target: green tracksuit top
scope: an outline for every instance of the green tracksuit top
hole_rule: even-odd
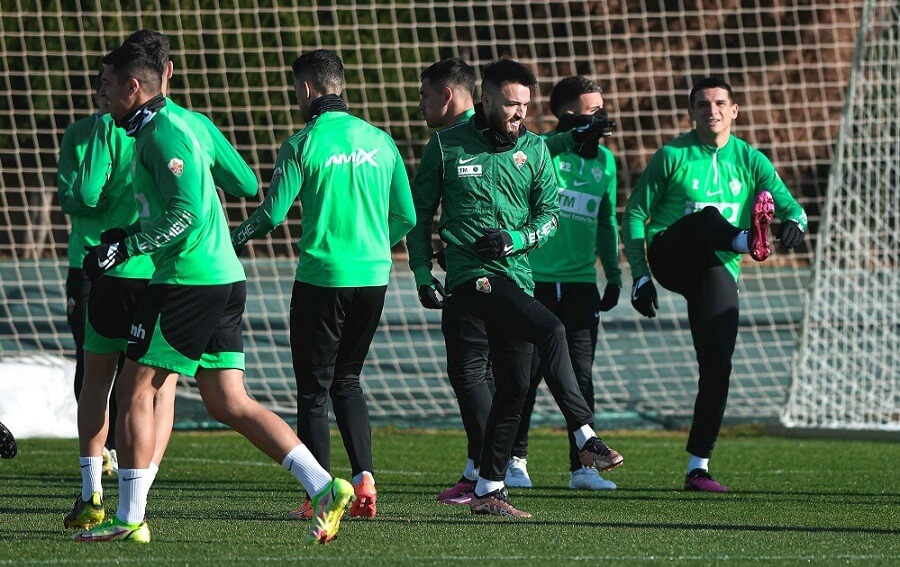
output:
[[[414,272],[417,286],[431,283],[432,253],[431,237],[433,216],[440,204],[442,211],[437,230],[446,245],[447,286],[451,289],[464,282],[478,277],[498,275],[508,278],[530,294],[534,287],[528,252],[546,241],[556,231],[559,209],[556,180],[547,146],[541,138],[529,132],[522,133],[512,149],[498,152],[475,127],[476,115],[469,120],[435,133],[424,149],[413,185],[413,194],[416,210],[416,224],[408,236],[409,266]],[[475,250],[474,243],[489,228],[498,228],[509,232],[513,239],[514,253],[499,259],[484,260]]]
[[[552,158],[558,186],[560,206],[559,225],[556,234],[543,246],[531,252],[529,257],[535,282],[593,283],[597,281],[596,260],[599,256],[608,283],[622,286],[621,270],[619,266],[618,239],[618,224],[616,219],[617,183],[616,163],[612,152],[604,146],[599,146],[598,156],[593,159],[584,159],[572,150]]]
[[[629,197],[623,217],[623,238],[626,256],[634,279],[651,275],[646,261],[645,248],[657,234],[685,215],[699,211],[708,206],[716,207],[729,222],[738,228],[747,229],[750,223],[750,214],[755,197],[761,190],[768,190],[773,195],[776,216],[783,221],[792,220],[798,222],[803,230],[807,230],[807,216],[803,209],[792,196],[767,157],[733,134],[722,148],[702,143],[694,130],[679,136],[664,146],[654,154]],[[739,275],[741,254],[719,250],[717,254],[736,281]]]
[[[72,188],[73,196],[80,206],[90,209],[98,209],[100,215],[99,232],[92,236],[98,237],[102,231],[112,228],[126,228],[138,221],[139,204],[134,198],[131,169],[134,140],[122,129],[117,127],[110,114],[105,114],[96,121],[88,141],[86,152],[78,170],[78,174]],[[149,256],[138,256],[108,272],[112,276],[134,279],[149,279],[155,269]]]
[[[99,236],[103,229],[103,219],[102,210],[95,210],[83,206],[74,198],[73,187],[78,175],[79,168],[84,158],[93,128],[99,117],[98,113],[76,121],[67,127],[60,143],[60,153],[58,159],[58,173],[57,180],[58,198],[62,211],[69,216],[71,227],[68,242],[68,265],[72,268],[81,268],[86,252],[85,248],[99,245]]]
[[[221,158],[217,153],[220,146],[200,116],[168,103],[135,134],[133,186],[135,197],[142,206],[140,217],[141,230],[125,240],[130,257],[148,253],[157,267],[150,284],[207,285],[221,285],[245,280],[244,270],[232,248],[226,218],[215,187],[213,172]],[[249,175],[243,184],[245,196],[259,189],[248,166]],[[238,153],[227,143],[230,151],[226,159],[232,159]]]
[[[232,243],[237,249],[250,240],[267,234],[284,221],[293,202],[299,197],[302,213],[296,281],[323,287],[361,287],[382,286],[388,283],[392,264],[391,247],[401,240],[413,225],[415,217],[407,172],[395,143],[388,134],[346,111],[326,111],[315,117],[301,130],[288,138],[279,149],[271,181],[264,202],[243,224],[232,232]]]

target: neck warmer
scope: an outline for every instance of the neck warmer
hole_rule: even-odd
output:
[[[321,114],[331,111],[336,111],[349,112],[349,108],[337,94],[327,94],[319,97],[311,103],[309,112],[310,114],[309,121]]]
[[[518,133],[513,136],[506,135],[498,132],[490,126],[482,103],[475,104],[474,126],[489,142],[494,148],[494,152],[501,152],[510,150],[514,147],[519,137],[524,134],[525,130],[524,124],[520,126]]]
[[[158,110],[166,105],[165,97],[161,94],[159,94],[149,100],[141,106],[127,115],[120,121],[116,120],[116,125],[126,130],[126,134],[130,136],[135,136],[145,125],[151,121],[156,114]]]

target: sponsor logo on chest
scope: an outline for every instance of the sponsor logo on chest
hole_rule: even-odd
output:
[[[574,216],[588,217],[594,220],[597,216],[601,197],[569,189],[561,189],[559,192],[559,200],[561,212]]]

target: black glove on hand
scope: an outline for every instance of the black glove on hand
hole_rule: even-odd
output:
[[[418,295],[421,305],[427,309],[442,309],[444,305],[444,301],[449,297],[441,283],[436,278],[432,278],[431,285],[423,285],[418,287]]]
[[[85,248],[88,252],[83,261],[83,269],[91,281],[96,281],[106,272],[125,262],[128,258],[128,253],[124,241],[120,241],[109,243],[102,243],[97,246]]]
[[[446,272],[447,270],[446,257],[445,252],[445,248],[438,251],[433,253],[433,258],[437,260],[438,265]]]
[[[105,231],[100,234],[100,243],[110,244],[121,241],[125,240],[128,235],[124,228],[112,228]]]
[[[782,223],[777,235],[777,237],[786,248],[790,249],[800,245],[804,241],[805,235],[799,223],[794,220],[787,220]]]
[[[580,117],[582,121],[587,120],[587,123],[583,123],[575,126],[572,130],[572,135],[573,139],[578,145],[575,151],[580,156],[586,159],[593,159],[597,157],[598,153],[598,146],[600,138],[610,137],[617,126],[617,122],[609,120],[608,115],[605,109],[601,109],[592,115]],[[560,128],[572,121],[560,118]]]
[[[481,257],[488,259],[495,259],[509,256],[513,251],[513,243],[511,235],[507,232],[496,228],[490,228],[485,230],[485,234],[476,240],[474,244],[476,250]]]
[[[646,276],[634,280],[632,291],[632,296],[631,301],[633,308],[646,317],[653,318],[656,316],[656,311],[659,307],[658,304],[657,291],[651,279]]]
[[[600,311],[605,312],[609,311],[617,305],[620,297],[620,286],[613,284],[607,284],[604,291],[603,296],[600,302],[599,309]]]

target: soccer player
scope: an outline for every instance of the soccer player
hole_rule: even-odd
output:
[[[92,287],[85,343],[85,373],[83,395],[79,401],[78,416],[81,457],[82,490],[65,522],[66,527],[88,528],[103,520],[105,515],[99,471],[99,453],[108,422],[105,410],[116,368],[125,350],[126,341],[139,299],[153,272],[153,266],[149,256],[138,256],[95,281]],[[115,241],[115,235],[128,235],[128,230],[135,231],[139,218],[139,204],[134,198],[131,183],[132,138],[119,128],[107,113],[97,122],[89,140],[88,149],[73,187],[73,193],[80,206],[95,208],[102,203],[108,203],[102,224],[106,231],[101,238],[105,241]],[[206,148],[214,165],[212,171],[215,184],[236,197],[253,196],[259,189],[255,174],[219,130],[204,115],[186,110],[167,99],[170,110],[189,121],[198,121],[208,132],[213,144]],[[157,472],[168,443],[174,418],[176,380],[167,382],[157,393],[154,403],[154,421],[156,429],[156,445],[150,465],[151,475]],[[168,38],[153,30],[140,30],[127,37],[124,43],[141,43],[152,53],[157,67],[162,73],[162,93],[168,93],[168,80],[172,73]]]
[[[268,234],[284,220],[295,199],[299,198],[303,213],[298,261],[290,308],[290,341],[298,391],[297,434],[327,471],[330,467],[330,440],[327,401],[330,396],[338,426],[350,461],[356,500],[350,510],[351,517],[373,518],[376,514],[376,494],[369,415],[359,376],[382,313],[391,266],[391,247],[402,239],[413,224],[415,215],[406,170],[394,141],[385,132],[352,115],[340,96],[345,86],[343,62],[334,51],[316,50],[301,54],[293,63],[294,89],[306,126],[282,143],[264,202],[232,235],[232,245],[239,250],[248,240]],[[306,503],[292,516],[304,517]]]
[[[83,486],[71,511],[64,519],[64,526],[71,528],[89,528],[103,521],[105,516],[101,478],[104,442],[114,431],[109,424],[116,414],[107,408],[115,376],[120,367],[120,357],[124,351],[131,318],[137,303],[153,272],[153,265],[149,257],[145,256],[111,270],[105,278],[90,282],[85,322],[83,326],[83,378],[78,400],[79,462]],[[131,178],[132,140],[116,127],[108,113],[101,92],[99,108],[101,114],[87,139],[87,147],[71,186],[71,195],[81,210],[96,211],[93,235],[99,235],[98,243],[115,240],[121,229],[117,228],[130,225],[138,220],[138,206],[132,193]],[[158,407],[168,409],[169,432],[171,427],[174,398],[174,385],[167,401]]]
[[[94,100],[98,111],[90,116],[77,120],[66,129],[60,144],[57,182],[59,203],[63,212],[69,216],[70,230],[68,241],[68,270],[66,282],[66,308],[67,318],[76,348],[76,362],[74,380],[74,390],[76,401],[80,401],[85,372],[84,351],[86,314],[91,282],[82,269],[82,262],[86,253],[85,247],[98,245],[105,213],[105,201],[94,208],[85,207],[75,198],[73,187],[78,177],[79,168],[84,159],[90,137],[95,125],[106,111],[99,96],[101,68],[96,77]],[[112,474],[117,469],[114,426],[111,426],[103,442],[101,467],[103,473]],[[115,400],[111,399],[108,407],[110,419],[114,422],[116,414]]]
[[[477,481],[485,427],[494,392],[493,376],[490,369],[487,332],[483,321],[460,310],[454,301],[439,292],[444,288],[435,279],[434,286],[422,286],[419,298],[422,305],[429,309],[441,309],[441,330],[446,344],[448,377],[458,400],[460,413],[467,438],[467,460],[462,476],[456,484],[438,494],[437,499],[444,504],[468,504]],[[461,59],[451,58],[434,63],[422,72],[419,108],[429,128],[440,129],[468,121],[474,113],[475,70]],[[439,264],[444,262],[439,255]]]
[[[313,498],[317,513],[308,541],[324,543],[334,538],[344,511],[354,497],[350,483],[332,477],[317,462],[284,421],[249,397],[243,384],[244,359],[240,326],[246,296],[244,271],[231,246],[225,217],[216,192],[208,148],[214,146],[207,130],[171,112],[161,91],[163,73],[153,52],[139,43],[126,43],[104,57],[103,89],[113,119],[134,139],[133,188],[137,200],[145,206],[140,223],[141,230],[115,242],[101,244],[89,250],[84,266],[90,275],[99,276],[134,257],[150,254],[156,269],[140,301],[129,335],[125,366],[119,380],[119,506],[114,517],[74,537],[79,542],[127,541],[149,543],[150,531],[144,517],[152,476],[149,466],[155,447],[153,400],[158,390],[180,373],[195,377],[201,397],[212,416],[237,431],[295,476]]]
[[[408,238],[409,259],[420,295],[436,287],[432,274],[431,223],[438,206],[443,208],[437,231],[446,245],[447,285],[462,310],[485,321],[491,353],[496,390],[487,422],[477,483],[469,505],[472,513],[522,517],[531,515],[512,506],[503,480],[529,384],[533,345],[537,346],[549,374],[560,382],[566,394],[561,406],[570,430],[574,431],[583,462],[605,470],[621,464],[623,458],[597,438],[590,424],[594,418],[579,391],[569,358],[563,326],[556,317],[532,297],[533,283],[526,253],[555,233],[559,208],[556,183],[547,146],[539,137],[526,131],[523,123],[536,79],[532,72],[518,62],[502,58],[484,67],[481,100],[471,120],[437,132],[425,147],[413,187],[417,221]]]
[[[654,154],[630,196],[623,217],[623,240],[633,279],[631,303],[644,317],[656,317],[657,293],[651,275],[664,287],[685,297],[691,333],[699,367],[698,393],[686,449],[689,455],[683,489],[707,492],[727,492],[727,488],[711,477],[707,466],[720,430],[726,403],[739,320],[738,279],[741,254],[749,254],[754,261],[763,261],[772,253],[767,231],[774,215],[782,221],[777,237],[788,250],[802,243],[807,226],[807,215],[792,196],[767,157],[731,132],[739,111],[730,85],[719,77],[705,77],[694,84],[689,97],[689,112],[695,128],[671,141]]]
[[[17,453],[17,445],[14,437],[10,430],[2,423],[0,423],[0,458],[7,459],[13,458]]]
[[[612,152],[595,143],[555,156],[553,165],[559,187],[560,213],[558,232],[544,245],[528,255],[535,282],[534,297],[559,318],[565,327],[570,357],[581,393],[593,416],[594,410],[594,393],[592,369],[598,337],[600,313],[612,309],[618,302],[622,283],[618,249],[618,224],[616,220],[616,166]],[[596,83],[583,76],[572,76],[563,79],[554,86],[549,99],[550,110],[559,121],[555,132],[565,132],[578,128],[586,128],[597,122],[604,122],[610,133],[615,124],[608,120],[601,89]],[[531,486],[527,469],[528,431],[538,386],[544,376],[537,353],[532,368],[532,378],[506,478],[507,486]],[[596,469],[582,465],[574,437],[570,432],[570,489],[609,490],[616,488],[616,484],[603,478]],[[597,287],[596,261],[599,256],[607,283],[602,298]],[[555,382],[548,381],[551,392],[558,398]]]

